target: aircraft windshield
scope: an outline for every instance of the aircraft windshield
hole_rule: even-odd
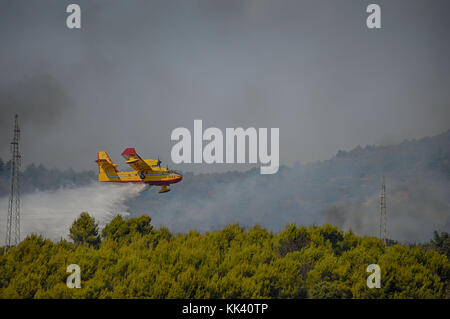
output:
[[[179,174],[177,175],[183,176],[181,172],[182,171],[174,170],[170,170],[167,172],[172,173]]]

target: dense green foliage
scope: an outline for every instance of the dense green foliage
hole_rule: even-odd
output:
[[[434,238],[431,242],[432,247],[438,251],[440,253],[445,254],[450,257],[450,235],[447,233],[443,233],[440,235],[436,230],[434,233]]]
[[[166,228],[155,229],[150,224],[150,216],[126,219],[118,216],[102,229],[100,242],[95,221],[84,212],[72,225],[71,236],[75,243],[62,240],[56,243],[36,235],[29,236],[16,247],[0,248],[0,298],[7,298],[352,298],[449,298],[450,263],[448,256],[435,250],[432,245],[412,247],[398,244],[387,246],[375,237],[359,237],[350,231],[345,233],[334,226],[306,227],[290,224],[279,234],[272,233],[257,225],[248,230],[236,224],[228,226],[219,231],[202,234],[195,231],[174,235]],[[381,266],[381,289],[369,289],[366,284],[367,275],[366,266],[376,263]],[[70,264],[78,264],[81,269],[81,288],[69,289],[66,285],[66,267]],[[444,247],[445,243],[440,242],[440,247]]]
[[[70,229],[69,237],[73,240],[76,245],[82,244],[86,244],[90,246],[97,247],[100,243],[100,237],[98,233],[98,223],[96,223],[94,218],[90,217],[87,212],[83,212],[78,219],[75,220]]]

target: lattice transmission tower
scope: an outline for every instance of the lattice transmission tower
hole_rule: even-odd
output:
[[[6,246],[17,245],[20,241],[20,200],[19,177],[19,173],[21,158],[19,152],[19,145],[20,131],[18,123],[18,115],[15,115],[14,130],[14,135],[11,144],[11,163],[10,167],[11,171],[10,192],[9,197],[7,221],[6,240]]]
[[[385,243],[387,243],[387,230],[386,232],[387,224],[386,201],[386,193],[385,178],[383,175],[382,180],[382,187],[380,199],[380,216],[379,233],[380,239]]]

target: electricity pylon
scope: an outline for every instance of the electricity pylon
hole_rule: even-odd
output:
[[[14,134],[11,144],[11,163],[10,167],[11,171],[10,192],[9,197],[7,221],[6,240],[6,246],[17,245],[20,241],[20,200],[19,177],[20,162],[19,145],[20,131],[18,123],[18,115],[15,115]]]
[[[383,175],[382,180],[382,187],[380,199],[380,216],[379,233],[380,239],[385,243],[387,243],[387,230],[386,232],[387,225],[386,200],[386,192],[385,179]]]

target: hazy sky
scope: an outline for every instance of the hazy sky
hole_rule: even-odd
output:
[[[124,147],[135,147],[145,157],[159,157],[170,164],[171,131],[178,126],[193,129],[193,119],[203,119],[203,127],[280,127],[280,163],[285,164],[328,159],[340,149],[350,149],[358,145],[395,143],[403,140],[438,134],[450,128],[450,0],[421,1],[409,0],[386,1],[338,0],[320,1],[244,0],[116,1],[107,0],[85,1],[12,1],[0,0],[0,157],[7,159],[14,112],[19,114],[22,129],[21,148],[24,164],[34,162],[57,168],[95,169],[96,151],[105,150],[119,163]],[[65,7],[74,2],[82,6],[82,30],[69,30],[65,25]],[[370,30],[365,26],[368,3],[378,3],[382,10],[382,30]],[[192,171],[219,171],[236,167],[192,164],[180,167]]]

